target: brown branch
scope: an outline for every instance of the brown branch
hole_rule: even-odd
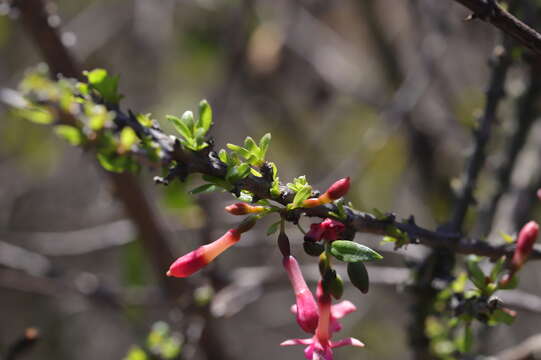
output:
[[[538,56],[541,56],[541,35],[536,31],[515,17],[495,2],[495,0],[454,0],[472,11],[474,15],[473,17],[481,19],[495,26],[505,33],[530,50]]]
[[[33,347],[39,339],[39,331],[35,328],[30,327],[26,329],[22,335],[14,342],[9,346],[6,353],[5,360],[14,360],[25,353]]]

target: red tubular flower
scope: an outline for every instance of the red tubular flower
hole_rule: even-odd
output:
[[[337,240],[339,236],[345,228],[344,224],[338,221],[328,218],[322,222],[318,224],[311,224],[310,229],[306,234],[304,238],[305,241],[319,241],[323,239],[331,241]]]
[[[303,207],[309,208],[329,203],[333,201],[337,200],[345,195],[349,191],[350,185],[350,178],[346,177],[337,181],[330,186],[325,193],[318,197],[319,198],[308,199],[303,202]]]
[[[539,230],[539,225],[534,221],[530,221],[520,230],[515,250],[513,257],[511,261],[511,267],[514,272],[521,268],[526,261],[530,254],[533,250],[534,244],[538,236]]]
[[[296,296],[296,306],[297,310],[296,315],[297,321],[300,327],[305,331],[309,333],[313,333],[317,327],[318,319],[318,308],[312,293],[308,287],[305,281],[297,261],[293,256],[283,257],[283,265],[287,273]]]
[[[325,194],[326,194],[331,201],[337,200],[338,199],[342,197],[349,191],[350,185],[350,177],[346,177],[337,181],[328,188]]]
[[[245,215],[253,213],[259,213],[265,210],[265,207],[261,206],[256,206],[241,202],[224,207],[226,211],[233,215]]]
[[[179,258],[172,264],[167,272],[167,276],[177,277],[182,278],[187,277],[200,270],[212,261],[219,255],[240,240],[240,232],[234,228],[228,231],[220,238],[209,244],[200,247]]]

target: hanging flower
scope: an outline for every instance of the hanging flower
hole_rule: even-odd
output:
[[[201,246],[198,248],[177,259],[170,267],[166,274],[167,276],[183,278],[187,277],[200,270],[214,260],[215,258],[240,240],[241,234],[249,230],[256,222],[257,218],[253,217],[249,217],[242,222],[237,228],[228,230],[222,237],[209,244]]]
[[[283,265],[288,275],[294,291],[296,299],[296,313],[297,322],[303,330],[309,333],[313,333],[317,327],[318,319],[318,310],[317,305],[312,293],[308,287],[305,281],[297,261],[293,256],[289,256],[283,258]]]
[[[319,241],[323,239],[330,241],[337,240],[339,236],[345,228],[344,224],[338,221],[333,219],[327,218],[323,222],[315,224],[311,224],[310,229],[306,234],[304,238],[305,241],[310,241],[315,242]]]
[[[330,294],[323,293],[321,280],[318,285],[317,298],[319,317],[318,324],[313,337],[306,339],[290,339],[283,342],[280,346],[303,345],[307,346],[304,351],[306,359],[311,360],[318,359],[333,360],[333,353],[331,349],[349,345],[359,347],[364,347],[363,343],[357,339],[353,338],[348,338],[334,342],[330,340],[335,327],[332,323],[333,313]],[[336,309],[336,317],[342,317],[352,311],[350,305],[347,303]]]

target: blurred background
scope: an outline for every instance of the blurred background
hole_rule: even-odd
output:
[[[49,23],[59,29],[64,44],[85,69],[100,67],[120,76],[120,92],[125,95],[122,107],[163,120],[166,114],[180,115],[186,110],[196,110],[199,99],[207,98],[213,108],[215,125],[211,131],[218,148],[272,132],[272,140],[268,158],[278,164],[280,180],[287,182],[304,173],[315,188],[324,189],[340,177],[351,176],[354,183],[348,197],[358,210],[395,212],[404,217],[414,214],[418,225],[433,229],[450,218],[454,189],[463,171],[477,118],[482,112],[490,73],[489,58],[502,39],[497,29],[477,21],[463,21],[470,13],[450,0],[294,0],[93,0],[61,0],[48,3]],[[301,348],[281,348],[277,345],[287,338],[303,336],[288,308],[295,301],[274,243],[275,236],[267,237],[262,224],[201,274],[175,284],[192,288],[181,300],[201,305],[181,310],[160,292],[160,272],[150,263],[148,249],[141,246],[139,233],[116,198],[107,174],[97,166],[94,156],[57,138],[50,128],[19,120],[0,104],[0,345],[4,350],[31,326],[39,329],[41,341],[23,359],[145,359],[144,350],[155,346],[163,350],[162,359],[181,350],[181,359],[301,359]],[[467,231],[498,243],[499,230],[512,234],[529,218],[539,219],[533,191],[539,187],[541,128],[534,121],[538,114],[537,95],[530,99],[530,125],[514,168],[501,165],[521,114],[519,101],[530,89],[532,70],[518,55],[505,81],[506,97],[501,103],[484,170],[476,194],[479,206],[468,214]],[[356,336],[368,345],[365,349],[338,349],[338,359],[400,359],[409,357],[408,332],[410,298],[405,286],[410,277],[406,265],[423,257],[427,249],[413,245],[396,252],[379,237],[357,234],[356,240],[380,251],[386,258],[369,269],[373,283],[367,296],[348,286],[345,296],[359,308],[345,320],[341,336]],[[138,177],[176,257],[219,236],[239,221],[221,209],[232,201],[231,195],[216,193],[190,197],[186,192],[201,183],[200,176],[191,176],[184,185],[176,182],[166,187],[151,182],[156,173],[146,168]],[[0,84],[1,88],[16,88],[26,70],[44,60],[6,1],[0,7]],[[477,344],[477,351],[492,355],[538,331],[540,318],[533,306],[518,307],[519,318],[512,326],[478,330],[485,336]],[[502,171],[511,175],[510,185],[500,194],[492,233],[479,226],[479,209],[488,204],[499,188]],[[287,232],[309,278],[316,279],[316,261],[302,254],[302,234],[294,227]],[[519,288],[534,294],[539,292],[538,264],[528,264]],[[532,4],[527,15],[533,18],[537,10]]]

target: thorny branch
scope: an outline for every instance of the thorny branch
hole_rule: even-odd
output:
[[[469,9],[473,12],[472,18],[477,18],[492,24],[524,46],[529,49],[538,56],[541,56],[541,35],[536,31],[515,17],[507,11],[494,0],[454,0]]]

